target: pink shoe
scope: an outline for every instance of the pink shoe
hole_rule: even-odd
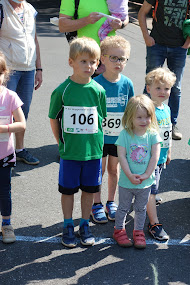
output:
[[[141,249],[146,248],[146,242],[144,232],[141,230],[133,230],[133,236],[134,246],[137,248]]]
[[[118,244],[119,245],[123,247],[129,247],[133,245],[133,244],[129,239],[126,233],[126,230],[124,229],[119,229],[117,230],[114,226],[114,231],[113,235],[114,241],[115,239]]]

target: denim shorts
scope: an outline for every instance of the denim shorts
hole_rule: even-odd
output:
[[[71,195],[78,192],[80,187],[82,191],[90,193],[95,193],[100,191],[100,186],[102,182],[102,159],[100,159],[85,161],[64,160],[60,158],[59,181],[59,192],[66,195]]]
[[[34,86],[34,80],[35,70],[31,70],[33,71],[13,71],[13,73],[11,74],[7,83],[7,88],[11,90],[16,92],[24,104],[23,103],[22,109],[24,113],[26,120],[28,117],[28,115],[32,99],[33,92]]]
[[[161,164],[157,166],[155,170],[155,176],[156,184],[153,184],[151,187],[151,194],[155,195],[158,194],[159,184],[160,178],[162,171],[162,170],[164,166],[164,164]]]

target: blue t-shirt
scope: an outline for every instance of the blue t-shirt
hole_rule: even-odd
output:
[[[106,91],[106,100],[107,114],[107,118],[104,119],[103,124],[104,125],[105,122],[110,128],[110,132],[111,134],[111,130],[115,129],[115,133],[117,133],[117,128],[119,125],[119,123],[121,127],[121,116],[124,112],[129,99],[133,96],[134,96],[134,89],[133,84],[131,80],[125,76],[121,74],[121,77],[119,81],[113,83],[104,78],[102,74],[98,76],[93,79],[99,83],[99,84],[103,86]],[[104,127],[103,128],[104,132],[104,144],[114,144],[118,136],[119,135],[114,136],[112,131],[112,135],[105,135],[105,133],[109,133],[108,128],[105,132]],[[113,115],[112,113],[117,113],[120,114],[120,117],[115,114],[114,118],[113,120]]]
[[[171,125],[171,114],[169,106],[168,106],[165,104],[163,104],[163,108],[160,108],[156,107],[155,109],[158,125],[159,127],[163,126],[167,126]],[[169,147],[167,148],[165,148],[161,147],[160,157],[157,165],[165,163],[167,160],[168,151]],[[170,140],[171,138],[171,132],[170,134]]]
[[[136,136],[138,135],[131,136],[126,130],[122,130],[115,144],[123,147],[126,148],[126,157],[130,169],[133,174],[137,174],[141,175],[141,174],[145,173],[146,170],[148,166],[151,156],[151,151],[152,145],[156,144],[162,141],[158,133],[152,133],[148,131],[142,136]],[[121,168],[120,176],[118,185],[125,188],[133,189],[131,188],[141,189],[149,187],[154,183],[155,179],[155,174],[154,170],[153,172],[148,179],[144,180],[141,184],[137,185],[132,184]]]

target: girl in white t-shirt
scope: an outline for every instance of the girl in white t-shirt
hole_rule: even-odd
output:
[[[156,118],[154,105],[151,99],[145,95],[139,95],[133,97],[129,100],[122,119],[122,125],[124,129],[121,132],[115,144],[117,145],[118,158],[121,166],[121,171],[119,181],[119,205],[115,217],[115,225],[113,237],[120,246],[127,247],[132,246],[132,242],[128,238],[125,228],[125,222],[126,216],[130,209],[134,197],[134,209],[135,211],[133,237],[134,245],[137,248],[146,248],[146,243],[145,236],[143,231],[146,214],[146,207],[149,198],[151,186],[155,180],[154,172],[160,155],[160,145],[161,139],[158,133],[158,127]]]
[[[2,217],[2,234],[4,243],[13,243],[16,239],[15,234],[10,222],[11,210],[11,167],[15,166],[16,159],[15,154],[14,145],[13,134],[25,130],[26,123],[25,122],[25,118],[21,106],[24,105],[16,93],[6,88],[4,85],[7,79],[8,79],[9,71],[7,67],[4,55],[1,51],[0,53],[0,182],[0,210]]]

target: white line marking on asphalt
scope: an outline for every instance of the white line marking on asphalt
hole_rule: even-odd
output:
[[[18,241],[25,242],[44,243],[60,243],[61,241],[61,237],[54,237],[56,236],[48,237],[41,237],[23,236],[16,236],[16,240]],[[183,238],[182,240],[180,239],[171,239],[165,242],[161,242],[150,239],[147,239],[146,242],[147,245],[154,245],[159,244],[157,245],[176,246],[190,246],[190,240],[187,238]],[[111,238],[107,238],[99,237],[97,238],[95,238],[95,245],[104,244],[108,245],[115,244],[117,243]],[[0,237],[0,240],[2,240],[2,237]]]

